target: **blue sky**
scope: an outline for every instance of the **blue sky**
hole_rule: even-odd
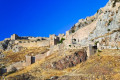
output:
[[[99,8],[104,7],[108,1],[109,0],[0,0],[0,40],[2,40],[5,38],[9,38],[10,36],[10,35],[14,34],[14,33],[19,35],[20,36],[33,36],[38,37],[36,36],[48,37],[50,33],[51,34],[54,34],[65,33],[65,31],[69,30],[78,20],[82,18],[86,18],[87,16],[91,16],[95,14]]]

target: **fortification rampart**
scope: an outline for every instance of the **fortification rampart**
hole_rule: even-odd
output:
[[[68,30],[66,34],[67,34],[66,37],[65,43],[68,44],[73,44],[73,40],[76,41],[74,42],[79,44],[81,40],[87,38],[90,33],[95,29],[97,21],[95,21],[89,25],[87,25],[87,26],[80,29],[74,33],[73,33],[69,35],[68,32]]]
[[[17,44],[23,47],[37,47],[50,46],[49,44],[49,40],[45,40],[41,41],[23,41],[22,43],[22,41]]]

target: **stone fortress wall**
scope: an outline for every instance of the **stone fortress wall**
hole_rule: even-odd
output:
[[[49,43],[49,41],[47,40],[43,40],[45,41],[36,41],[26,42],[28,41],[24,42],[18,43],[19,46],[26,47],[39,47],[50,46]]]
[[[51,46],[57,45],[61,39],[61,38],[65,38],[65,35],[64,34],[60,34],[57,36],[54,34],[49,36],[51,37],[19,37],[18,35],[15,34],[11,35],[11,36],[10,40],[14,40],[15,41],[15,45],[16,44],[23,47],[38,47]]]
[[[49,43],[49,41],[50,43],[49,38],[45,37],[19,37],[18,35],[14,34],[11,36],[11,40],[15,40],[15,44],[16,44],[23,47],[37,47],[50,46]]]
[[[94,22],[89,25],[78,30],[74,33],[70,34],[69,36],[68,31],[65,33],[68,34],[67,36],[66,34],[67,39],[66,37],[66,44],[72,44],[74,41],[73,40],[75,39],[75,43],[78,43],[79,44],[82,39],[87,38],[90,33],[91,32],[95,29],[97,21]]]

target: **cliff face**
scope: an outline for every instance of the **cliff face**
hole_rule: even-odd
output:
[[[115,48],[116,44],[119,48],[120,46],[120,42],[119,44],[120,40],[120,1],[118,0],[110,0],[106,5],[106,6],[98,10],[96,14],[94,16],[88,17],[85,19],[78,20],[80,21],[73,26],[75,27],[72,27],[69,31],[70,34],[69,37],[66,42],[73,42],[69,40],[72,39],[70,40],[75,39],[76,39],[76,43],[81,44],[79,45],[86,46],[88,44],[93,43],[93,44],[97,41],[103,46],[114,46]]]
[[[116,45],[120,47],[119,43],[120,39],[120,2],[111,1],[110,0],[104,8],[102,8],[103,13],[102,14],[98,19],[98,22],[97,22],[95,30],[90,34],[89,33],[88,40],[89,42],[93,40],[94,42],[96,41],[100,41],[98,42],[102,45],[107,45],[114,46]],[[106,43],[103,43],[104,42]]]

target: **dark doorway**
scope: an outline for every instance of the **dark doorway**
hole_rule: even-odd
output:
[[[31,58],[31,64],[35,63],[35,57],[33,55]]]

